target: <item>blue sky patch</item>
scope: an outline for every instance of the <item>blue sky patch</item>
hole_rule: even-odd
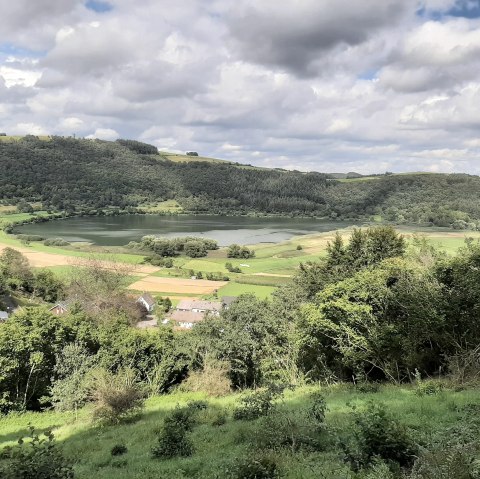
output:
[[[86,7],[91,10],[100,13],[104,13],[112,10],[113,6],[109,3],[105,1],[99,0],[88,0],[85,4]]]
[[[11,43],[0,43],[0,57],[6,57],[10,56],[26,58],[39,58],[45,56],[47,52],[45,51],[36,51],[23,48],[16,46]]]
[[[466,0],[459,2],[452,8],[447,12],[447,15],[458,17],[463,17],[472,19],[476,18],[480,18],[480,0]]]
[[[471,19],[480,18],[480,0],[459,0],[454,6],[447,10],[428,10],[423,7],[417,10],[416,14],[421,17],[431,20],[439,21],[449,16],[452,17],[461,17]]]

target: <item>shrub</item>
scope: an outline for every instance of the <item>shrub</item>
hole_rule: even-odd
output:
[[[30,433],[28,437],[30,440],[26,443],[23,438],[19,439],[18,445],[5,448],[0,455],[0,477],[3,479],[69,479],[74,477],[72,465],[64,456],[60,448],[56,445],[52,431],[46,431],[43,438],[35,432],[34,426],[29,426]]]
[[[421,380],[417,382],[415,394],[419,396],[431,395],[435,395],[441,392],[444,388],[444,384],[438,381],[434,380]]]
[[[260,455],[256,455],[238,460],[227,469],[227,476],[231,479],[275,479],[281,476],[277,462],[272,456],[264,454]]]
[[[195,392],[204,392],[210,396],[215,397],[225,396],[231,392],[231,384],[228,375],[230,369],[227,363],[221,361],[207,360],[202,371],[193,371],[182,385],[181,389],[186,391]]]
[[[196,407],[181,408],[178,406],[165,418],[163,426],[158,437],[158,444],[152,448],[152,456],[156,458],[167,459],[175,457],[187,457],[193,454],[194,450],[193,444],[188,434],[192,430],[195,423],[194,415]]]
[[[288,447],[292,453],[296,453],[300,449],[305,448],[309,450],[321,451],[325,450],[328,444],[328,437],[326,433],[325,419],[326,405],[325,400],[322,395],[316,393],[310,396],[310,402],[306,407],[300,408],[298,407],[292,410],[284,410],[280,409],[261,419],[255,432],[255,446],[260,449],[275,449],[279,447]]]
[[[378,382],[372,382],[364,381],[366,382],[361,382],[356,384],[356,388],[358,392],[365,393],[377,393],[380,389],[380,383]]]
[[[39,242],[45,240],[45,238],[41,236],[37,235],[23,234],[17,234],[16,237],[19,240],[25,242]]]
[[[454,447],[442,448],[429,452],[423,453],[414,465],[410,479],[438,479],[442,478],[449,479],[475,479],[480,477],[480,465],[474,461],[475,456],[474,452],[470,450],[463,445],[458,445]]]
[[[411,466],[418,448],[409,435],[405,427],[387,413],[383,405],[369,403],[366,409],[355,413],[354,418],[353,444],[341,444],[344,450],[347,462],[349,462],[352,470],[357,471],[372,464],[375,458],[379,458],[390,464],[395,464],[405,467]]]
[[[303,247],[301,245],[297,245],[296,250],[299,251],[303,250]]]
[[[111,448],[111,455],[114,456],[118,456],[126,454],[128,452],[128,448],[125,445],[121,444],[117,444]]]
[[[237,420],[253,420],[268,414],[274,409],[276,400],[282,396],[283,392],[283,387],[280,387],[271,385],[267,388],[255,391],[240,399],[241,405],[234,410],[233,417]]]
[[[234,258],[247,259],[255,257],[255,251],[250,249],[249,248],[245,246],[241,246],[237,244],[233,244],[228,247],[227,253],[227,257],[230,258]]]
[[[46,246],[58,246],[56,247],[68,246],[71,244],[70,243],[61,238],[49,238],[51,239],[46,239],[43,244]]]
[[[208,402],[200,400],[194,400],[187,403],[187,409],[197,412],[197,411],[201,411],[207,409],[209,406]]]
[[[100,422],[111,424],[116,423],[133,416],[139,412],[142,408],[144,403],[144,393],[136,381],[133,370],[127,369],[119,371],[117,374],[113,374],[103,369],[98,369],[92,373],[91,396],[95,404],[94,409],[94,419]]]

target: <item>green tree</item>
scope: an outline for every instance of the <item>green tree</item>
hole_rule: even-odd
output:
[[[73,410],[77,412],[78,408],[82,406],[87,402],[89,395],[88,373],[92,370],[96,362],[96,357],[91,354],[85,346],[79,343],[71,343],[64,346],[61,352],[56,355],[56,363],[54,369],[55,378],[51,388],[51,401],[56,409],[61,411],[68,410]]]
[[[184,251],[187,256],[192,258],[196,258],[203,257],[207,255],[207,250],[206,246],[203,242],[199,241],[192,240],[187,242],[184,245]]]
[[[41,397],[48,396],[51,380],[56,358],[68,340],[69,332],[67,327],[62,323],[61,319],[53,316],[41,308],[25,308],[10,317],[8,321],[0,327],[0,368],[2,372],[0,376],[0,408],[4,411],[11,409],[39,409]]]
[[[300,360],[305,371],[314,376],[321,376],[321,369],[327,367],[341,377],[349,377],[353,373],[373,378],[386,378],[397,381],[408,379],[410,371],[417,367],[431,374],[442,362],[440,342],[444,325],[442,309],[443,299],[440,286],[430,274],[401,260],[391,260],[376,268],[362,271],[352,277],[327,287],[317,297],[315,302],[304,307],[298,323],[298,334],[301,346]]]

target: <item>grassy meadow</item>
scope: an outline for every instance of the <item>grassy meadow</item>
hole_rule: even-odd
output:
[[[66,456],[75,462],[75,477],[79,479],[112,479],[203,478],[208,479],[229,477],[227,472],[237,460],[254,456],[257,452],[255,444],[262,439],[263,430],[258,421],[234,420],[231,415],[240,395],[233,395],[216,399],[208,398],[201,393],[176,393],[147,399],[145,410],[136,421],[113,426],[97,427],[92,422],[90,408],[83,408],[78,414],[53,412],[14,414],[2,418],[0,425],[0,446],[13,445],[18,438],[27,433],[27,427],[30,423],[39,431],[52,429]],[[283,477],[289,479],[347,479],[356,477],[342,459],[342,453],[338,445],[339,438],[349,438],[353,421],[353,410],[360,411],[370,402],[384,405],[388,412],[404,425],[417,443],[427,444],[450,428],[458,426],[465,420],[465,406],[474,409],[471,405],[480,406],[479,390],[454,391],[444,390],[435,395],[418,396],[412,387],[382,386],[376,393],[363,393],[350,386],[339,385],[319,389],[327,401],[325,445],[321,450],[300,449],[294,453],[287,447],[277,449],[268,453],[277,464]],[[192,457],[163,460],[152,458],[151,448],[156,445],[158,433],[165,417],[177,405],[183,406],[193,400],[208,400],[208,408],[199,415],[198,422],[190,436],[194,446]],[[277,407],[280,415],[294,414],[307,407],[309,395],[319,387],[303,387],[293,391],[287,391]],[[128,447],[126,454],[112,457],[111,450],[116,444]]]

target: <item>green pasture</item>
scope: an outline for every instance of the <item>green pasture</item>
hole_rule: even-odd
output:
[[[30,423],[40,431],[52,429],[66,456],[75,462],[75,478],[80,479],[154,479],[163,478],[184,479],[188,478],[207,479],[227,477],[226,472],[238,459],[257,453],[252,447],[258,434],[262,434],[258,421],[235,421],[231,416],[239,398],[239,394],[217,399],[208,398],[203,393],[175,393],[147,399],[145,410],[136,421],[112,426],[96,427],[91,421],[91,409],[87,407],[79,411],[78,415],[51,411],[40,413],[13,413],[0,420],[0,447],[15,444],[18,438],[26,433]],[[285,397],[278,405],[280,413],[289,414],[306,407],[311,393],[321,390],[327,400],[326,425],[331,444],[322,451],[305,450],[295,453],[288,448],[281,448],[271,453],[281,470],[285,479],[354,479],[353,475],[344,461],[336,437],[348,436],[353,422],[353,410],[361,410],[370,402],[381,403],[399,421],[406,426],[417,442],[425,442],[466,420],[461,409],[467,405],[480,405],[480,395],[478,390],[451,391],[445,390],[435,395],[418,397],[410,387],[384,386],[376,393],[362,393],[347,385],[337,385],[329,387],[305,387],[286,392]],[[183,406],[193,400],[207,400],[208,406],[190,436],[195,450],[191,457],[161,460],[151,457],[151,448],[156,445],[158,432],[167,413],[178,405]],[[112,456],[110,451],[117,444],[127,446],[127,452],[121,457]],[[220,413],[227,417],[223,425],[212,425]]]

